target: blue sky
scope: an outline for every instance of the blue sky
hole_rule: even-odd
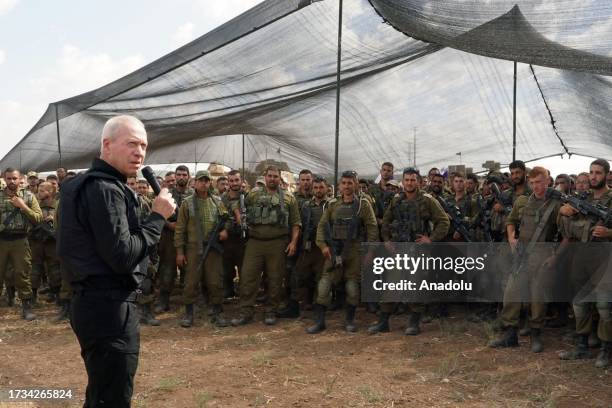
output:
[[[166,54],[213,29],[257,4],[261,0],[187,0],[163,1],[157,0],[103,1],[43,0],[0,0],[0,157],[4,156],[30,129],[44,112],[49,103],[89,91],[114,80]]]

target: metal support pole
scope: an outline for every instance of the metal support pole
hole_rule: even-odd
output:
[[[243,132],[242,137],[242,173],[246,172],[245,167],[245,135]],[[242,177],[246,176],[243,174]]]
[[[514,75],[513,98],[513,140],[512,157],[512,161],[516,161],[516,117],[517,95],[517,63],[518,62],[514,61]]]
[[[339,0],[339,14],[338,31],[337,66],[336,102],[336,113],[335,136],[335,146],[334,169],[334,189],[337,185],[338,181],[339,153],[339,137],[340,115],[340,108],[341,64],[341,55],[342,33],[342,22],[343,4],[343,0]]]
[[[59,123],[58,106],[56,103],[54,106],[55,109],[56,123],[57,143],[58,147],[59,159],[58,168],[63,166],[62,165],[62,160],[61,143],[60,130]]]

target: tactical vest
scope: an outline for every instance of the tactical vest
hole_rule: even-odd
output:
[[[592,217],[588,217],[581,214],[578,214],[572,217],[562,217],[562,225],[565,230],[566,228],[566,234],[572,239],[581,242],[588,242],[593,241],[592,230],[598,221]],[[600,204],[605,207],[612,208],[612,189],[605,194],[598,200],[594,200],[592,191],[580,198],[592,204]]]
[[[304,201],[301,207],[301,219],[303,223],[304,223],[302,227],[304,232],[302,236],[307,236],[309,241],[315,241],[316,235],[317,227],[325,209],[327,205],[327,201],[323,198],[321,205],[317,205],[313,197],[312,198]]]
[[[284,201],[284,193],[281,189],[278,194],[270,194],[266,191],[261,190],[256,192],[257,196],[255,202],[247,208],[247,218],[251,225],[269,225],[287,228],[289,228],[289,214]]]
[[[545,222],[545,225],[538,237],[536,237],[537,242],[545,242],[552,241],[554,237],[553,236],[554,228],[556,224],[554,218],[554,210],[546,220],[545,218],[548,207],[557,205],[557,201],[552,199],[544,200],[537,200],[533,194],[532,194],[525,205],[520,211],[520,217],[521,221],[520,226],[519,240],[526,243],[530,242],[540,223]]]
[[[343,241],[352,240],[361,240],[361,223],[358,215],[361,208],[361,199],[355,196],[351,204],[347,204],[339,200],[338,205],[334,208],[331,227],[333,240]]]
[[[52,206],[47,205],[41,205],[41,208],[43,216],[43,221],[39,224],[35,225],[32,229],[30,236],[32,240],[45,241],[55,239],[56,233],[55,226],[53,220],[49,221],[44,221],[48,216],[55,217],[56,209],[56,201]]]
[[[414,242],[418,234],[429,234],[429,222],[431,215],[424,204],[424,198],[419,194],[415,200],[406,200],[405,195],[401,193],[393,208],[393,221],[390,225],[391,239],[396,242]]]
[[[22,211],[11,204],[5,191],[0,191],[0,232],[6,234],[26,234],[32,229],[32,225],[27,216]],[[23,189],[17,191],[17,196],[23,199],[26,205],[31,209],[34,197],[34,196],[30,191]]]

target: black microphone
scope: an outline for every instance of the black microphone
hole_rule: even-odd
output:
[[[155,194],[155,195],[159,195],[161,188],[155,175],[151,167],[149,166],[145,166],[147,167],[142,168],[141,172],[144,177],[151,186]]]

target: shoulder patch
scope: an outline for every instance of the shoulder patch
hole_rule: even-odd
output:
[[[424,191],[423,196],[427,198],[433,199],[433,196],[431,194],[425,192]]]

